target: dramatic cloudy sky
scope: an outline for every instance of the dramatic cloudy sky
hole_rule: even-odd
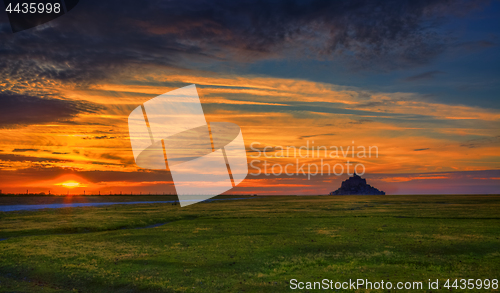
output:
[[[127,117],[134,108],[157,95],[193,83],[197,85],[207,120],[235,122],[241,127],[251,162],[251,143],[258,143],[259,150],[269,146],[305,146],[307,142],[322,146],[378,146],[379,157],[350,159],[365,165],[368,182],[391,194],[432,193],[498,193],[500,189],[500,23],[500,1],[397,0],[393,1],[266,0],[122,1],[81,0],[73,10],[55,20],[33,29],[12,33],[6,12],[0,12],[0,188],[4,192],[66,192],[60,183],[73,179],[81,184],[71,192],[175,192],[169,172],[144,170],[135,165],[128,136]],[[324,194],[337,188],[347,176],[315,176],[309,180],[304,176],[249,175],[232,193],[289,194]],[[284,165],[295,162],[296,158],[267,158],[270,163]],[[345,163],[347,158],[322,158],[330,164]],[[321,158],[308,158],[301,163],[319,163]]]

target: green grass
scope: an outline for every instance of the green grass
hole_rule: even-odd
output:
[[[137,292],[292,292],[288,283],[292,278],[301,281],[320,281],[325,278],[337,281],[362,278],[372,281],[423,281],[426,285],[428,279],[482,278],[500,279],[500,196],[440,196],[372,196],[262,197],[237,201],[224,201],[192,205],[184,208],[168,204],[120,205],[90,208],[71,208],[26,212],[0,213],[0,238],[9,238],[0,242],[0,292]],[[139,229],[122,229],[146,226],[166,222],[170,223],[155,228]],[[450,292],[444,288],[437,292]],[[484,292],[499,290],[480,290]]]

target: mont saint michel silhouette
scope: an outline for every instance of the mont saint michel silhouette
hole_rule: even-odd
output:
[[[385,195],[385,192],[381,191],[374,187],[366,183],[366,179],[362,178],[354,172],[353,176],[342,182],[341,187],[338,189],[330,193],[329,195]]]

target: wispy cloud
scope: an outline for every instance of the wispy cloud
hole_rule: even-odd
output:
[[[17,149],[13,149],[12,152],[36,152],[40,149],[21,149],[15,148]]]
[[[80,113],[88,113],[95,112],[99,107],[91,103],[51,98],[46,98],[31,96],[2,93],[0,91],[0,128],[11,127],[22,125],[34,124],[61,121],[73,118]]]
[[[463,42],[456,44],[455,48],[462,48],[468,51],[475,51],[479,50],[496,46],[499,44],[491,40],[480,40],[478,41],[473,41]]]
[[[460,145],[461,147],[472,148],[477,148],[487,146],[491,146],[493,145],[500,146],[500,136],[496,136],[494,137],[487,137],[479,138],[468,140]]]
[[[434,71],[428,71],[420,74],[405,78],[404,81],[410,82],[424,80],[428,80],[432,79],[441,74],[444,74],[444,72],[436,70],[432,70]]]
[[[323,134],[309,135],[300,136],[299,139],[304,139],[317,137],[328,136],[333,136],[336,134],[332,133],[327,133]]]
[[[422,148],[418,149],[414,149],[413,151],[423,151],[431,149],[429,148]]]

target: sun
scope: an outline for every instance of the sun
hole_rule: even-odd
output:
[[[64,182],[55,184],[56,185],[62,186],[70,189],[73,188],[79,187],[83,187],[81,183],[73,180],[69,180]]]
[[[62,193],[66,194],[70,190],[81,190],[85,193],[84,188],[91,186],[91,182],[82,177],[78,176],[74,174],[66,174],[59,177],[46,181],[46,186],[50,186],[54,189],[55,193]]]

